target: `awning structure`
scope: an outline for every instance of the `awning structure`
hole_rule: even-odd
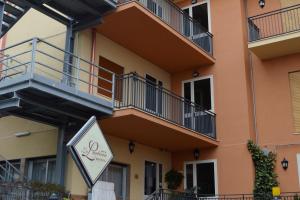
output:
[[[103,14],[115,8],[116,8],[116,2],[113,0],[0,0],[0,21],[2,21],[1,37],[6,34],[21,17],[31,8],[35,9],[52,18],[66,25],[72,25],[74,30],[80,30],[97,24],[101,22],[101,18]]]

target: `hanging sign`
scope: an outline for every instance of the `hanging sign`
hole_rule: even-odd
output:
[[[101,175],[113,158],[113,154],[110,147],[107,142],[98,124],[95,116],[92,116],[87,122],[75,135],[68,143],[67,146],[71,153],[72,157],[80,171],[83,177],[87,184],[91,188],[95,184]]]

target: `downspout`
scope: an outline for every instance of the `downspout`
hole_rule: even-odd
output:
[[[93,90],[94,76],[94,69],[95,59],[96,43],[96,33],[97,35],[96,29],[93,28],[92,31],[92,38],[91,55],[91,59],[90,57],[91,63],[90,68],[89,73],[90,71],[89,80],[89,93],[92,94],[93,94]]]
[[[259,142],[259,134],[257,126],[257,120],[256,105],[256,101],[255,84],[254,75],[253,60],[252,55],[249,49],[248,50],[249,65],[250,75],[251,88],[252,98],[253,118],[253,126],[255,134],[255,143],[258,144]],[[248,13],[247,0],[244,0],[244,5],[246,18],[247,30],[248,37],[247,42],[247,44],[250,36],[249,34],[248,17]]]

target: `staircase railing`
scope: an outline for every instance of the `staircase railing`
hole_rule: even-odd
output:
[[[18,169],[10,162],[2,156],[0,154],[0,182],[17,182],[26,181],[27,179],[22,172]]]

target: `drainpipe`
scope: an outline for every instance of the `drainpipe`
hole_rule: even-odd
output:
[[[256,104],[256,100],[255,85],[254,74],[253,57],[249,49],[248,50],[249,65],[250,71],[251,91],[252,95],[252,100],[253,116],[253,120],[254,124],[253,126],[255,134],[255,143],[258,144],[259,142],[259,134],[257,126],[257,121]],[[244,6],[246,18],[247,32],[247,41],[248,43],[248,38],[250,37],[249,33],[248,20],[248,10],[247,1],[249,0],[244,0]]]
[[[89,80],[89,93],[92,94],[93,94],[93,90],[94,76],[93,77],[94,73],[95,56],[96,46],[96,29],[93,28],[92,31],[92,38],[91,55],[91,63],[89,73],[90,71]]]

